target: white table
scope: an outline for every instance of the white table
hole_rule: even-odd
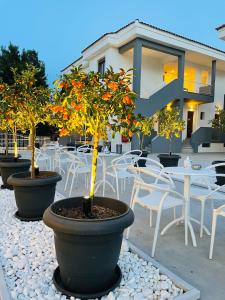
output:
[[[194,176],[212,176],[216,174],[213,170],[203,169],[205,168],[198,170],[194,170],[190,167],[191,168],[177,167],[165,167],[165,172],[172,175],[177,175],[184,176],[184,187],[185,209],[184,214],[182,217],[178,218],[171,222],[163,229],[162,234],[164,234],[172,225],[176,224],[180,221],[184,220],[185,226],[185,245],[188,245],[188,227],[189,229],[191,234],[193,246],[196,247],[197,245],[194,231],[192,226],[191,221],[193,221],[199,224],[201,223],[199,221],[195,219],[190,217],[190,195],[191,177]],[[206,230],[207,232],[207,230],[204,226],[204,230]]]

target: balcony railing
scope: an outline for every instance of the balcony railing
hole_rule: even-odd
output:
[[[187,92],[196,93],[206,95],[212,95],[212,86],[208,84],[203,84],[199,82],[195,81],[188,80],[184,80],[184,91]]]

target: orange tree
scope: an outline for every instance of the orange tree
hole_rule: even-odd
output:
[[[21,72],[19,75],[15,69],[14,72],[14,78],[15,82],[12,87],[16,96],[15,99],[16,110],[14,112],[14,118],[19,129],[23,131],[30,131],[31,141],[31,150],[32,154],[31,163],[31,178],[35,178],[35,149],[36,127],[39,123],[44,123],[49,117],[50,91],[48,88],[40,86],[38,88],[35,84],[36,81],[35,76],[38,71],[38,69],[31,65],[28,65],[26,69]]]
[[[12,134],[13,135],[14,155],[16,159],[18,157],[17,140],[17,131],[19,128],[22,132],[23,130],[23,124],[20,122],[21,118],[20,119],[21,112],[19,112],[17,102],[17,98],[18,94],[17,87],[16,85],[10,85],[3,83],[5,84],[0,84],[0,99],[1,97],[0,106],[1,113],[0,116],[0,129],[6,132],[6,137],[9,130]],[[8,154],[8,142],[6,142],[6,154]],[[14,74],[15,70],[13,70]]]
[[[137,117],[136,121],[136,131],[139,138],[140,150],[143,150],[143,146],[144,140],[146,136],[150,136],[152,132],[154,129],[154,125],[156,124],[157,120],[155,116],[146,117],[139,114]]]
[[[93,138],[93,151],[92,160],[91,183],[89,196],[92,200],[94,196],[94,189],[96,177],[98,150],[98,146],[100,139],[107,140],[107,130],[110,129],[114,133],[119,131],[122,135],[131,137],[135,129],[134,103],[135,93],[130,90],[131,78],[130,69],[126,73],[122,68],[117,74],[111,67],[103,74],[93,71],[86,73],[81,66],[72,69],[69,74],[64,74],[60,79],[55,81],[54,104],[51,108],[55,115],[61,136],[76,132],[82,135],[91,135]]]
[[[181,132],[185,129],[185,122],[181,116],[181,110],[177,107],[167,107],[158,112],[158,125],[159,123],[158,132],[159,136],[162,136],[169,140],[169,153],[171,156],[172,139],[173,137],[178,138],[181,136]]]

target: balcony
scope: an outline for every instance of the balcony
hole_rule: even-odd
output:
[[[213,91],[212,85],[207,84],[203,84],[199,82],[187,80],[184,80],[183,97],[186,99],[190,99],[199,101],[207,103],[214,102]]]

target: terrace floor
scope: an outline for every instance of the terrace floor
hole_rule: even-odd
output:
[[[210,237],[204,234],[203,238],[199,239],[199,227],[194,225],[197,241],[197,248],[193,247],[189,236],[189,246],[184,246],[184,229],[183,225],[174,226],[167,232],[165,236],[159,236],[156,249],[156,253],[154,258],[167,268],[201,291],[201,299],[208,300],[225,300],[225,294],[224,282],[225,276],[225,218],[218,218],[217,228],[217,232],[215,240],[213,260],[208,259],[210,241]],[[149,228],[149,211],[139,206],[135,206],[135,221],[131,229],[130,240],[141,249],[150,255],[152,245],[154,230],[154,219],[152,228]],[[189,155],[191,160],[204,166],[210,165],[212,161],[225,159],[225,153],[206,153],[204,154],[193,154]],[[191,215],[200,220],[200,204],[191,200]],[[88,194],[88,191],[84,191],[84,185],[81,181],[77,186],[73,188],[72,196]],[[132,188],[132,184],[127,184],[125,192],[121,194],[121,199],[129,204]],[[161,229],[172,219],[173,215],[170,210],[162,214],[161,225]],[[211,231],[211,213],[210,208],[206,205],[205,223]],[[68,196],[68,191],[64,192],[65,178],[63,174],[63,180],[58,183],[57,190],[65,196]],[[183,188],[183,183],[176,180],[177,189],[182,192]],[[109,188],[106,192],[108,197],[116,197]],[[183,154],[179,164],[183,166],[183,159],[187,156]],[[215,206],[219,206],[225,203],[215,203]],[[155,154],[148,157],[156,158]],[[99,190],[99,195],[101,195],[101,190]]]

